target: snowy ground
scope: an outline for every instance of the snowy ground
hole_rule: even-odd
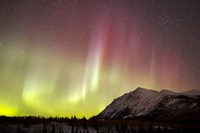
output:
[[[83,118],[84,119],[78,119],[74,117],[70,118],[72,119],[66,118],[54,118],[32,117],[7,117],[3,116],[1,117],[0,118],[0,133],[150,133],[172,133],[170,132],[177,133],[186,133],[190,132],[191,133],[195,132],[196,133],[200,133],[200,125],[198,124],[178,124],[178,125],[174,123],[173,124],[162,122],[155,121],[155,122],[151,121],[137,120],[99,120],[93,119],[87,120]]]
[[[0,127],[0,133],[74,133],[72,132],[77,133],[77,132],[84,133],[97,133],[97,132],[94,128],[90,127],[91,128],[86,128],[75,126],[73,127],[69,125],[66,123],[62,123],[50,122],[52,123],[40,124],[34,124],[30,125],[22,124],[1,124]]]
[[[175,129],[163,127],[151,127],[153,128],[147,127],[138,127],[123,125],[125,126],[120,125],[116,126],[98,126],[94,127],[88,126],[70,126],[70,125],[66,123],[50,122],[51,123],[33,124],[29,125],[25,124],[8,124],[10,123],[4,124],[0,124],[0,133],[139,133],[158,132],[156,133],[163,132],[169,132],[173,131],[178,132],[182,132],[182,130]]]

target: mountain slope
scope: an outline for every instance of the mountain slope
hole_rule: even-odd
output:
[[[138,87],[137,89],[131,92],[125,94],[118,98],[117,98],[109,105],[98,115],[97,116],[98,119],[129,119],[138,118],[155,119],[162,119],[166,120],[171,119],[193,119],[200,118],[200,95],[199,91],[195,90],[196,91],[190,91],[181,93],[171,92],[173,91],[164,90],[160,91],[160,92],[152,90],[148,90],[143,88]]]

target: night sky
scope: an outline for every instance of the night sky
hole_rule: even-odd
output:
[[[168,89],[174,91],[182,91],[194,89],[200,89],[200,0],[0,0],[0,115],[33,115],[56,116],[67,116],[76,115],[80,117],[84,116],[89,117],[95,115],[105,108],[113,99],[140,86],[146,88],[157,90]]]

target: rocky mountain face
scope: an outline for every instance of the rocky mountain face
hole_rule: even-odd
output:
[[[187,92],[178,93],[167,90],[163,90],[159,92],[154,90],[150,90],[139,87],[137,89],[131,92],[125,94],[118,98],[114,99],[112,103],[107,106],[101,113],[96,116],[97,119],[127,119],[142,118],[146,119],[163,120],[200,120],[200,91],[196,90],[187,91]]]

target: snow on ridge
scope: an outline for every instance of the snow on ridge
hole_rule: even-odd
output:
[[[128,116],[123,116],[126,117],[135,116],[139,116],[147,114],[153,110],[156,107],[158,102],[162,99],[163,95],[162,95],[157,91],[145,89],[143,88],[139,87],[133,91],[130,92],[125,94],[118,98],[117,98],[108,106],[106,108],[101,114],[103,116],[108,116],[111,118],[117,117],[116,116],[118,112],[124,111],[128,109],[129,113],[126,115],[130,115]]]
[[[167,96],[167,97],[172,98],[174,98],[170,96],[174,96],[185,95],[189,97],[195,97],[200,94],[200,91],[196,90],[194,90],[183,92],[175,92],[168,90],[164,90],[158,91],[147,89],[140,87],[139,87],[134,90],[119,97],[113,100],[114,101],[110,104],[99,114],[100,118],[116,118],[120,117],[125,118],[129,118],[139,116],[143,116],[147,115],[158,107],[159,103],[163,100],[163,98]],[[173,100],[174,99],[172,99],[171,103]],[[177,102],[177,101],[173,101],[175,102]]]
[[[160,93],[158,91],[147,89],[140,87],[139,87],[133,92],[139,92],[142,97],[152,97],[150,96]]]

